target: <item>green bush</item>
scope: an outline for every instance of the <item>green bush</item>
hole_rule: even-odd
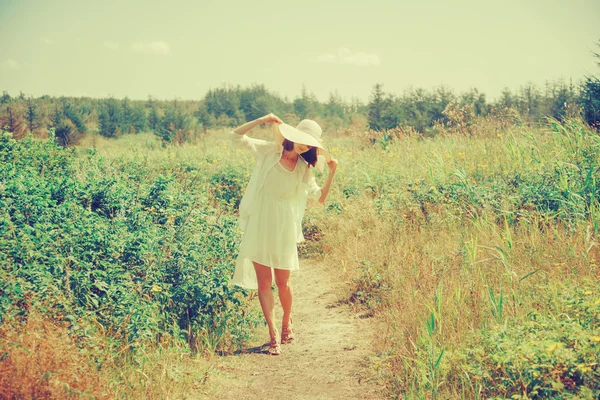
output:
[[[197,191],[182,190],[178,180],[171,176],[146,177],[145,166],[123,163],[118,169],[91,151],[82,165],[76,164],[72,150],[61,148],[51,140],[43,142],[28,139],[18,142],[3,132],[0,142],[0,319],[26,316],[30,307],[38,307],[55,319],[70,321],[73,328],[83,320],[91,326],[98,324],[121,344],[135,346],[154,341],[165,335],[186,339],[195,347],[199,331],[218,339],[214,349],[240,343],[257,319],[239,306],[246,292],[228,285],[238,244],[235,217],[218,212],[208,205],[200,187]]]
[[[456,369],[448,374],[459,381],[454,384],[474,388],[485,398],[593,398],[600,398],[600,307],[599,286],[590,289],[576,288],[560,288],[560,294],[550,288],[546,299],[550,305],[550,313],[543,314],[532,310],[527,316],[490,328],[484,329],[472,335],[459,354],[449,364]],[[465,377],[469,377],[468,382],[463,381]]]
[[[233,166],[224,166],[222,169],[210,175],[209,179],[211,196],[215,202],[225,207],[230,210],[237,210],[239,207],[243,192],[244,178],[243,171]]]

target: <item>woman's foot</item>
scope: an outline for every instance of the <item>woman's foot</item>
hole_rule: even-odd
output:
[[[288,326],[282,326],[281,343],[284,344],[290,343],[294,341],[294,333],[292,325],[292,320],[290,317],[290,321]]]
[[[280,344],[277,339],[271,339],[270,344],[269,342],[268,353],[271,355],[280,355],[281,353],[281,348]]]
[[[270,331],[270,339],[269,346],[267,350],[270,355],[280,355],[281,353],[281,348],[279,340],[279,334],[275,328],[273,331]]]

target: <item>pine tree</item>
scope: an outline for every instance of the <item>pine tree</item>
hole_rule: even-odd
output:
[[[28,97],[26,102],[27,108],[27,119],[29,131],[31,133],[33,133],[36,128],[37,130],[38,124],[38,116],[37,107],[35,103],[33,98],[31,96],[29,97]]]
[[[379,131],[383,129],[383,118],[385,111],[386,106],[386,102],[385,95],[383,91],[383,84],[375,84],[372,94],[372,98],[368,106],[368,120],[369,128],[376,131]]]
[[[158,127],[160,122],[160,118],[157,109],[156,105],[152,104],[148,117],[148,124],[150,128],[152,131],[156,131]]]
[[[115,98],[109,98],[104,101],[100,108],[98,119],[99,119],[99,134],[110,139],[118,136],[121,134],[122,114],[120,103]]]
[[[579,98],[579,102],[584,110],[584,116],[589,125],[599,130],[600,130],[600,77],[596,76],[587,76],[585,79],[581,87],[581,92]],[[593,52],[593,55],[599,60],[597,64],[600,68],[600,54]],[[600,46],[600,41],[598,41],[597,46]]]

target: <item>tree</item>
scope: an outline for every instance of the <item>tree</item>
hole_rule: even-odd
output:
[[[374,87],[372,93],[372,98],[368,106],[368,120],[369,128],[376,131],[381,131],[384,127],[383,122],[383,118],[389,106],[389,102],[386,99],[385,94],[383,91],[383,85],[378,83]]]
[[[132,128],[135,133],[140,133],[146,130],[147,122],[146,112],[143,105],[141,103],[137,103],[132,106],[131,112],[130,123]]]
[[[284,110],[280,107],[281,100],[269,92],[264,85],[254,85],[249,88],[240,91],[240,108],[244,115],[246,120],[253,120],[272,112],[277,114]]]
[[[541,97],[538,90],[533,83],[528,83],[525,87],[521,87],[519,93],[519,111],[523,114],[528,115],[530,121],[539,119],[541,115],[539,111],[541,102]]]
[[[4,90],[2,95],[0,98],[0,104],[5,104],[11,101],[11,97],[6,90]]]
[[[121,134],[122,116],[121,107],[117,99],[110,98],[105,100],[100,106],[99,117],[99,134],[108,138],[115,138]]]
[[[198,109],[194,114],[200,124],[202,125],[205,134],[208,130],[208,129],[214,127],[216,123],[214,116],[208,112],[204,103],[201,103]]]
[[[157,110],[157,106],[154,104],[152,104],[151,107],[148,117],[148,124],[151,130],[156,131],[159,125],[160,121],[160,117]]]
[[[308,92],[308,91],[304,85],[302,89],[301,97],[294,99],[293,104],[293,113],[301,119],[309,118],[313,118],[318,115],[318,103],[314,94]]]
[[[188,114],[184,112],[175,100],[173,104],[166,107],[165,114],[160,123],[157,131],[154,134],[161,138],[164,143],[173,143],[171,142],[182,143],[190,139],[189,134],[192,127],[192,120]]]
[[[584,117],[589,125],[599,130],[600,130],[600,78],[592,76],[593,77],[586,77],[581,89],[579,100],[580,105],[583,107],[584,113]]]
[[[562,121],[567,115],[571,105],[575,104],[577,100],[577,95],[574,87],[571,82],[567,85],[563,80],[551,84],[547,84],[547,97],[546,95],[547,108],[544,113]]]
[[[344,105],[340,96],[338,92],[330,92],[328,101],[325,106],[325,117],[344,119],[345,118]]]
[[[600,130],[600,78],[596,76],[587,76],[582,84],[579,98],[579,102],[583,109],[585,118],[589,125],[599,130]],[[600,60],[600,56],[600,54],[593,52],[594,56]],[[597,44],[600,48],[600,39]],[[599,60],[598,66],[600,67],[600,61]]]
[[[127,134],[132,133],[133,128],[132,123],[132,116],[133,112],[130,99],[126,96],[121,102],[121,116],[120,127],[122,132]]]
[[[228,86],[224,86],[213,90],[209,90],[205,96],[204,102],[207,112],[213,115],[217,119],[223,116],[228,117],[224,119],[229,123],[237,124],[243,122],[244,118],[245,118],[243,113],[240,109],[240,104],[239,87],[235,88]]]
[[[54,130],[56,139],[59,144],[66,147],[78,144],[85,133],[86,129],[79,111],[74,107],[69,100],[63,97],[60,100],[51,119],[52,121],[51,126]]]
[[[462,107],[468,106],[472,106],[475,115],[481,115],[485,116],[488,112],[488,108],[486,103],[485,94],[479,92],[477,88],[472,88],[471,90],[461,95],[461,99],[459,103]]]
[[[29,96],[26,101],[27,111],[27,120],[29,132],[33,133],[36,128],[37,130],[38,124],[38,114],[37,107],[35,103],[33,97]]]
[[[22,120],[19,116],[16,108],[14,104],[10,104],[6,106],[6,118],[3,118],[2,125],[2,129],[6,129],[9,132],[13,133],[13,137],[17,139],[21,138],[22,134],[23,134],[22,129],[23,125]]]
[[[498,104],[500,107],[509,108],[513,107],[517,105],[517,100],[510,90],[509,89],[505,87],[502,92]]]

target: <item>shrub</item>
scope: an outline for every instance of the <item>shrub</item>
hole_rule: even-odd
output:
[[[100,324],[121,346],[134,348],[166,336],[185,339],[196,348],[199,331],[220,339],[213,343],[212,350],[225,349],[241,343],[256,320],[240,307],[245,292],[227,284],[233,270],[237,244],[235,217],[218,212],[206,203],[201,190],[193,192],[178,189],[178,182],[168,175],[145,179],[143,165],[125,164],[115,169],[100,156],[90,153],[83,167],[74,164],[73,151],[60,147],[51,140],[40,142],[31,139],[17,142],[4,133],[0,138],[0,259],[2,275],[0,282],[0,320],[6,320],[14,316],[26,316],[32,307],[39,307],[50,318],[69,322],[72,330],[83,321],[91,325]],[[132,178],[139,184],[131,185]]]
[[[556,295],[559,299],[547,299],[555,304],[549,314],[533,311],[523,317],[473,334],[451,364],[455,369],[449,374],[455,378],[468,377],[470,381],[459,384],[479,388],[483,397],[522,398],[564,398],[568,394],[582,398],[598,398],[600,394],[600,367],[598,363],[600,352],[600,334],[598,323],[600,312],[600,300],[597,286],[593,290],[580,288],[563,288],[560,294],[550,288],[549,293]]]

